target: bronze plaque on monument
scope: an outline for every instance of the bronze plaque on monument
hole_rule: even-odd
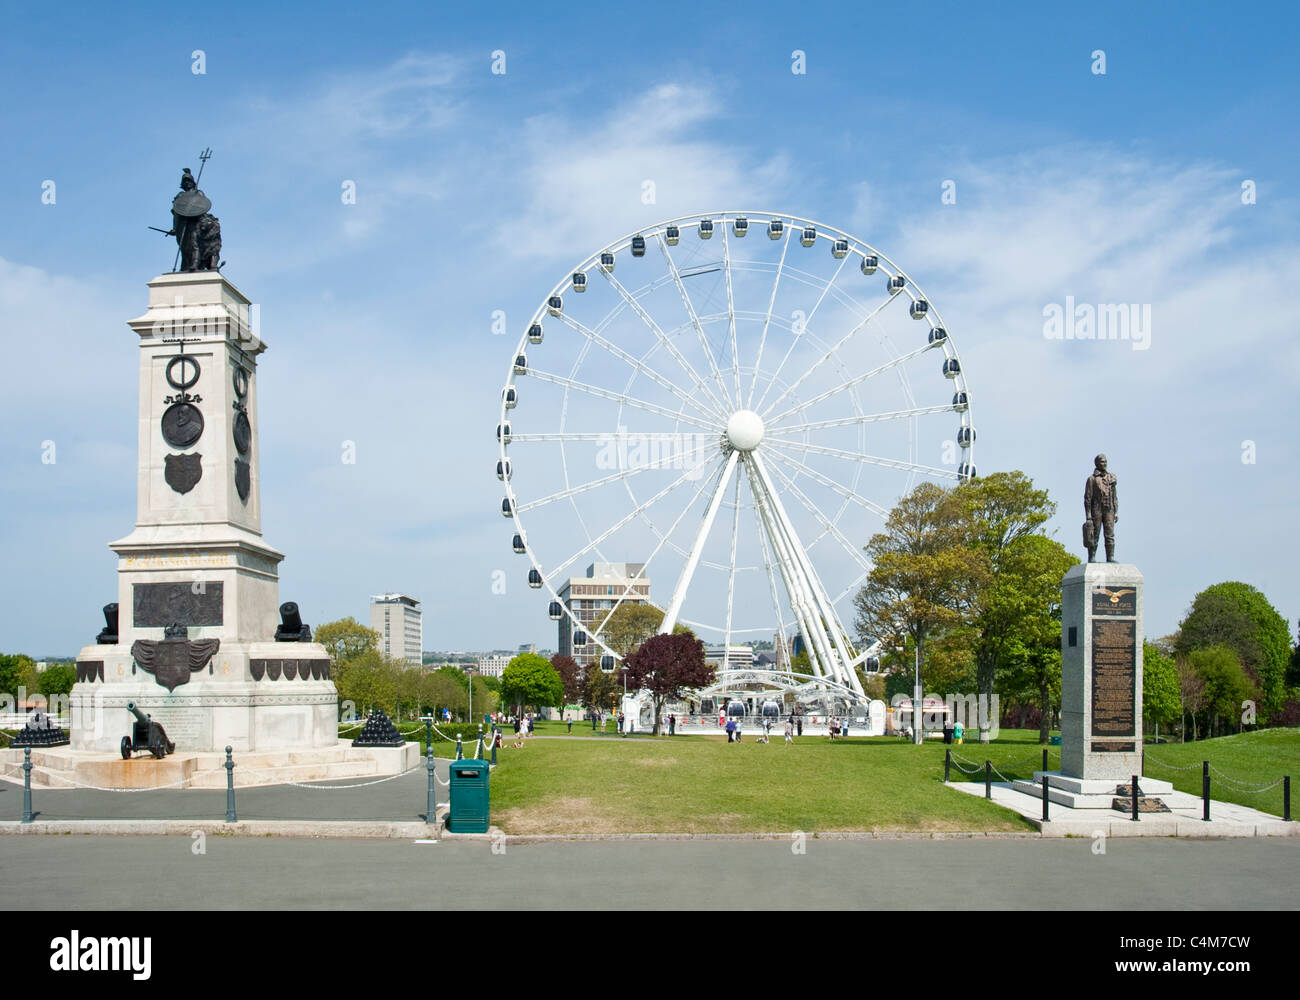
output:
[[[1136,588],[1099,588],[1092,593],[1092,613],[1094,617],[1102,616],[1135,617],[1137,613],[1136,602]]]
[[[165,627],[174,623],[189,627],[218,626],[223,625],[223,583],[219,581],[205,581],[199,591],[192,582],[133,584],[133,625],[138,628],[151,627]]]
[[[1136,673],[1137,667],[1136,622],[1129,620],[1108,621],[1095,619],[1092,624],[1092,690],[1091,735],[1095,737],[1118,736],[1134,736],[1136,732]]]

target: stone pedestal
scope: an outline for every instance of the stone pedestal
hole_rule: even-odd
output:
[[[333,747],[337,742],[337,694],[330,677],[328,652],[317,643],[273,641],[279,621],[278,565],[284,556],[261,539],[256,363],[266,347],[254,327],[250,301],[219,272],[165,274],[150,282],[149,310],[129,323],[139,343],[138,510],[134,531],[109,545],[118,556],[118,641],[81,649],[71,701],[73,748],[86,751],[115,750],[133,726],[127,706],[131,701],[163,725],[179,752],[221,751],[228,744],[238,751]]]
[[[1085,562],[1070,569],[1062,580],[1062,775],[1070,778],[1124,781],[1142,773],[1142,712],[1143,578],[1135,565]]]

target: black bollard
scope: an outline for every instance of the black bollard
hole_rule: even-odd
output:
[[[1202,788],[1203,808],[1203,821],[1210,821],[1210,782],[1209,761],[1203,761],[1203,784]]]
[[[497,751],[498,737],[500,730],[494,726],[491,744],[491,751],[490,766],[496,766],[498,762],[497,759]]]
[[[1291,822],[1290,791],[1290,776],[1288,775],[1283,778],[1283,787],[1284,821]]]
[[[986,759],[985,766],[985,795],[986,799],[991,799],[991,761]]]
[[[455,760],[464,760],[462,740],[462,735],[458,733],[456,744],[456,753]]]
[[[33,822],[33,818],[30,775],[33,766],[31,762],[31,748],[27,746],[24,750],[24,762],[23,766],[24,776],[24,790],[22,824],[29,824]]]
[[[484,759],[485,755],[485,750],[482,724],[478,724],[478,741],[475,754],[475,759],[478,760]]]
[[[944,775],[944,782],[948,783],[950,779],[951,757],[951,749],[947,749],[945,752]]]
[[[228,745],[225,749],[226,759],[224,766],[227,771],[227,792],[226,823],[237,823],[234,785],[233,784],[233,770],[235,766],[232,757],[232,747]]]
[[[1049,821],[1049,784],[1047,774],[1044,772],[1041,777],[1042,787],[1042,819],[1044,822]]]
[[[1133,775],[1131,781],[1132,807],[1132,821],[1139,822],[1139,780],[1137,775]]]
[[[1042,750],[1042,771],[1047,772],[1049,768],[1049,763],[1048,759],[1049,753],[1048,748],[1044,747]]]
[[[436,821],[435,760],[431,740],[427,746],[426,760],[427,776],[427,790],[426,823],[432,826]]]

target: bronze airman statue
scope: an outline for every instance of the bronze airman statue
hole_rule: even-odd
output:
[[[1118,518],[1117,480],[1115,475],[1107,471],[1107,458],[1103,453],[1095,457],[1095,468],[1085,483],[1084,502],[1086,518],[1083,527],[1084,544],[1087,549],[1089,562],[1094,562],[1100,534],[1104,533],[1107,562],[1116,563],[1114,525]]]

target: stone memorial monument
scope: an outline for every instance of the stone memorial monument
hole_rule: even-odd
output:
[[[1143,576],[1135,565],[1116,562],[1114,526],[1118,509],[1117,477],[1108,471],[1106,455],[1098,455],[1084,489],[1084,542],[1089,561],[1073,566],[1062,579],[1062,619],[1061,772],[1047,774],[1053,800],[1079,808],[1112,808],[1119,787],[1142,773]],[[1144,793],[1167,792],[1173,787],[1168,783],[1142,777],[1141,789]],[[1098,541],[1105,541],[1107,562],[1095,562]],[[1021,782],[1023,790],[1038,795],[1037,788]]]

